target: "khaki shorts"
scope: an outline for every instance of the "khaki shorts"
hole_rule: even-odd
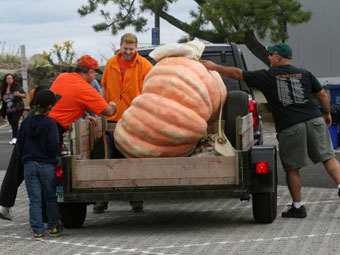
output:
[[[285,171],[294,170],[299,169],[309,164],[309,157],[314,163],[323,162],[335,157],[333,148],[327,125],[322,117],[318,117],[292,126],[285,129],[278,133],[277,138],[279,142],[279,152],[282,164]]]

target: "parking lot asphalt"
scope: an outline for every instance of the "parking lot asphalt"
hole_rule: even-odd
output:
[[[252,208],[251,201],[240,201],[236,199],[192,200],[168,201],[145,201],[145,211],[140,214],[132,213],[127,202],[109,202],[109,209],[102,214],[93,214],[92,205],[88,205],[87,218],[83,227],[79,229],[65,229],[62,235],[56,238],[49,237],[39,241],[33,239],[30,229],[28,211],[29,205],[24,183],[20,187],[15,205],[12,209],[13,221],[0,220],[0,254],[72,254],[76,255],[119,254],[151,254],[155,255],[194,254],[230,254],[234,255],[257,254],[264,255],[268,254],[293,255],[299,254],[312,255],[335,255],[340,254],[340,201],[333,184],[329,184],[329,188],[319,188],[320,179],[319,174],[315,179],[316,183],[302,189],[303,200],[307,209],[308,217],[303,219],[289,219],[281,218],[281,212],[286,209],[291,200],[283,177],[280,178],[282,184],[278,186],[278,214],[276,220],[270,224],[256,224],[252,216]],[[265,123],[265,144],[276,144],[275,131],[273,123]],[[0,133],[6,137],[10,134],[3,128]],[[5,171],[0,171],[0,184],[3,179]]]
[[[28,201],[24,184],[21,184],[16,202],[12,210],[14,221],[0,220],[0,254],[63,254],[86,255],[111,254],[126,255],[149,254],[156,255],[193,254],[264,255],[269,254],[292,255],[340,255],[340,200],[334,189],[316,188],[303,188],[303,196],[309,217],[302,219],[293,219],[281,218],[280,214],[286,207],[290,200],[287,188],[283,186],[278,186],[278,216],[272,224],[256,224],[252,216],[251,201],[240,201],[236,199],[226,199],[163,201],[145,201],[145,209],[143,213],[132,213],[127,202],[109,202],[109,209],[102,214],[93,214],[92,205],[88,206],[88,215],[83,227],[79,229],[65,229],[60,237],[48,237],[39,241],[33,239],[29,226]],[[0,180],[4,179],[4,171],[0,171]]]

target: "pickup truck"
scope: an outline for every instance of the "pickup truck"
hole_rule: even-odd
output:
[[[228,87],[228,93],[226,102],[223,108],[224,129],[227,136],[235,150],[235,156],[172,157],[166,158],[125,158],[91,159],[90,155],[96,141],[106,134],[106,130],[114,130],[114,125],[106,123],[105,117],[101,119],[97,127],[86,121],[73,123],[70,135],[70,155],[61,157],[61,165],[56,169],[57,183],[57,194],[63,221],[66,228],[74,228],[81,227],[86,219],[87,205],[100,201],[111,201],[118,200],[135,201],[176,199],[225,198],[239,198],[244,201],[252,199],[253,217],[257,223],[272,223],[277,216],[277,154],[275,146],[262,146],[259,121],[257,114],[252,104],[256,104],[251,90],[241,82],[226,80]],[[207,46],[202,58],[209,59],[218,58],[225,64],[246,68],[242,54],[235,44],[229,45]]]

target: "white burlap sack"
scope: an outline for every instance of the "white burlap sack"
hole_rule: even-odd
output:
[[[205,47],[204,43],[201,42],[196,40],[194,40],[189,42],[183,43],[172,43],[161,46],[158,47],[151,52],[150,52],[149,56],[157,62],[164,58],[169,57],[187,57],[192,59],[199,60],[201,57]]]

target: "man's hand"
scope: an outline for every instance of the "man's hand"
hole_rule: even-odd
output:
[[[86,120],[90,120],[91,122],[92,123],[96,126],[98,126],[98,120],[96,118],[89,115],[86,115],[84,119]]]
[[[207,60],[200,60],[200,61],[207,69],[212,71],[216,71],[223,75],[232,79],[241,80],[243,80],[243,71],[240,69],[235,67],[231,67],[219,65]]]
[[[103,115],[110,116],[114,115],[117,111],[117,107],[115,103],[111,101],[107,104],[107,105],[105,109],[100,113]]]
[[[112,107],[113,111],[113,113],[114,115],[117,111],[117,105],[112,101],[111,100],[108,104]]]
[[[209,70],[216,70],[217,65],[211,61],[207,60],[200,60],[201,63]]]
[[[330,127],[332,123],[332,121],[331,114],[329,113],[324,113],[323,116],[326,123],[328,127]]]

